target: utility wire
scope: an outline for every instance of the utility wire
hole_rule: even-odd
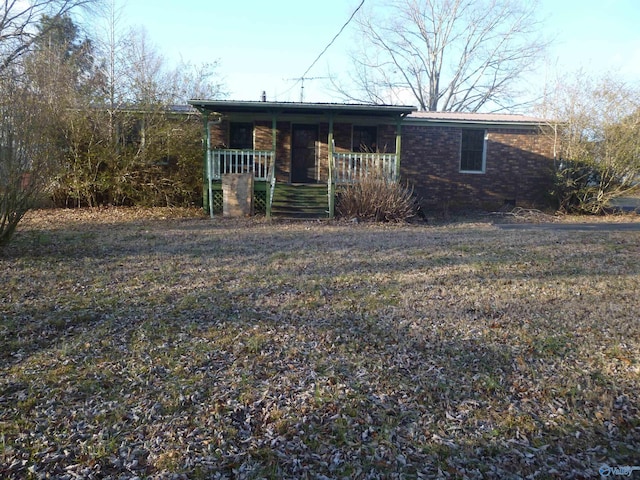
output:
[[[357,13],[361,8],[364,4],[365,0],[361,0],[361,1],[357,8],[353,12],[349,18],[341,28],[339,31],[327,45],[307,69],[301,77],[298,77],[296,83],[284,93],[287,93],[293,89],[298,83],[303,82],[309,72],[326,52],[333,44],[353,19]]]
[[[342,27],[339,31],[330,42],[317,57],[300,78],[305,78],[307,74],[331,46],[337,39],[348,25],[352,21],[356,14],[364,4],[365,0],[361,0],[360,4],[358,6],[354,11],[347,21]]]

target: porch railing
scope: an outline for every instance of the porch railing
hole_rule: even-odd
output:
[[[209,215],[213,218],[214,213],[213,196],[213,180],[221,180],[223,174],[232,173],[253,173],[255,180],[268,182],[266,203],[267,217],[270,217],[273,194],[275,186],[275,152],[268,150],[221,149],[207,150],[207,162],[206,169],[208,188]]]
[[[334,159],[333,178],[336,184],[345,183],[353,183],[371,174],[380,174],[393,181],[397,181],[398,177],[396,158],[396,154],[390,153],[371,153],[349,152],[334,152]]]
[[[264,150],[224,149],[208,150],[208,160],[209,166],[208,170],[211,180],[219,180],[223,174],[232,173],[253,173],[255,180],[269,181],[269,166],[273,163],[274,155],[274,151]]]

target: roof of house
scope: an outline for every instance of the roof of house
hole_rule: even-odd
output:
[[[405,118],[404,123],[417,124],[446,125],[450,124],[465,125],[510,126],[529,127],[544,124],[544,120],[530,116],[511,114],[465,113],[453,112],[435,112],[417,111],[417,107],[402,105],[384,105],[333,103],[249,101],[215,100],[194,99],[187,102],[198,110],[218,114],[273,115],[330,115],[368,117],[386,117]]]
[[[542,119],[531,116],[512,114],[482,113],[448,112],[438,112],[421,111],[411,113],[407,118],[407,122],[412,123],[426,123],[451,124],[469,124],[500,125],[537,126],[546,123]]]
[[[333,103],[280,102],[250,101],[207,100],[189,100],[189,104],[201,110],[223,114],[228,113],[256,113],[299,114],[303,115],[318,114],[356,115],[361,116],[404,116],[416,111],[416,107],[410,106]]]

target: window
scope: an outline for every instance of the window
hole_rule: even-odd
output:
[[[232,122],[230,125],[230,136],[229,147],[233,149],[253,149],[253,123],[236,123]]]
[[[485,169],[486,151],[485,152],[486,138],[486,131],[477,129],[462,129],[460,165],[460,172],[477,173],[484,173]]]
[[[352,151],[359,152],[376,152],[377,148],[377,127],[373,126],[353,126],[353,134]]]

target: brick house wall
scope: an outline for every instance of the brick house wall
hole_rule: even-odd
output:
[[[378,125],[378,149],[380,153],[395,153],[396,145],[396,125]]]
[[[401,178],[411,184],[425,209],[459,209],[463,208],[494,209],[507,205],[514,205],[526,207],[542,207],[547,205],[549,200],[548,194],[553,180],[553,139],[534,127],[485,125],[481,123],[449,124],[406,122],[402,127]],[[463,128],[486,129],[488,136],[486,143],[486,163],[484,173],[460,173],[461,140]],[[276,180],[287,184],[291,177],[291,145],[292,121],[277,121]],[[317,148],[320,182],[326,182],[328,171],[328,122],[319,121],[318,126],[318,141]],[[349,152],[352,148],[353,123],[335,122],[334,127],[334,141],[337,152]],[[254,148],[269,151],[272,147],[272,125],[270,120],[258,120],[254,123]],[[380,124],[377,128],[377,143],[379,152],[395,153],[396,125]],[[211,126],[210,134],[212,146],[223,147],[229,143],[230,122],[226,119],[219,124]]]
[[[352,125],[344,123],[334,123],[334,140],[336,152],[347,152],[351,151],[352,133]]]
[[[221,148],[228,145],[229,135],[229,130],[230,126],[228,120],[224,120],[218,124],[214,124],[210,125],[209,130],[209,137],[211,146],[215,148]]]
[[[291,122],[276,122],[276,180],[279,182],[289,182],[290,176],[291,136]],[[254,148],[258,150],[272,150],[272,123],[269,121],[256,121],[254,124]]]
[[[402,139],[401,177],[411,184],[426,209],[458,209],[465,208],[494,209],[507,205],[514,205],[526,207],[542,207],[548,205],[548,195],[553,179],[553,143],[551,138],[535,128],[487,128],[485,173],[460,173],[460,151],[463,126],[404,125]]]

